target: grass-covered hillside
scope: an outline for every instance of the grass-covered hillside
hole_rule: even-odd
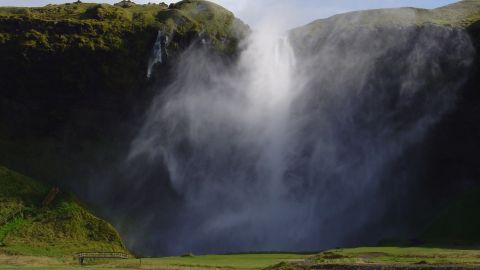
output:
[[[303,26],[291,30],[290,35],[297,45],[298,50],[306,50],[314,43],[322,42],[321,40],[330,33],[337,33],[349,31],[355,32],[359,30],[382,31],[400,31],[413,28],[420,29],[428,27],[441,27],[466,29],[474,35],[475,43],[478,44],[480,23],[480,1],[476,0],[463,0],[455,3],[434,9],[423,9],[410,7],[357,11],[340,14],[324,19],[320,19]]]
[[[110,224],[95,216],[70,194],[62,191],[55,196],[48,196],[51,189],[32,179],[0,166],[0,254],[17,255],[70,256],[77,252],[90,251],[111,251],[126,252],[119,235]]]
[[[234,26],[238,23],[233,14],[222,7],[210,2],[198,0],[187,0],[168,6],[164,3],[139,5],[129,2],[120,2],[114,5],[77,2],[59,5],[48,5],[44,7],[34,8],[0,7],[0,44],[7,44],[12,43],[25,49],[64,50],[71,47],[95,50],[133,49],[127,37],[145,31],[144,35],[151,31],[158,29],[179,37],[173,43],[172,47],[179,46],[184,41],[180,39],[187,37],[192,38],[199,33],[205,33],[217,48],[233,50],[234,43],[229,39],[236,30]],[[152,37],[144,37],[134,43],[139,46],[144,42],[151,41]]]
[[[354,270],[369,269],[438,269],[477,269],[480,262],[480,251],[471,249],[447,249],[424,247],[360,247],[358,248],[341,248],[325,251],[313,256],[306,258],[306,260],[299,262],[283,262],[267,269],[272,270],[317,269],[350,269]]]
[[[410,7],[387,9],[379,9],[362,11],[358,11],[336,15],[326,19],[318,20],[298,29],[302,31],[314,32],[325,27],[332,25],[336,28],[377,27],[401,27],[416,26],[433,25],[451,27],[460,27],[467,28],[480,21],[480,1],[476,0],[465,0],[445,6],[435,9],[422,9]]]

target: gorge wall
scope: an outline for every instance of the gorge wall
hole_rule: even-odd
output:
[[[44,20],[42,11],[7,11],[15,15],[2,16],[1,70],[0,163],[45,180],[68,186],[115,224],[132,250],[148,255],[215,252],[290,250],[314,250],[342,245],[374,244],[386,239],[412,239],[422,242],[422,233],[434,221],[436,213],[453,197],[467,190],[480,187],[477,154],[480,128],[477,113],[479,24],[476,15],[480,9],[479,1],[463,1],[437,10],[398,9],[350,13],[315,22],[281,35],[275,21],[269,21],[238,43],[248,30],[228,12],[205,1],[183,1],[169,7],[158,5],[126,8],[81,4],[77,22]],[[471,243],[478,243],[480,239],[470,236]]]
[[[461,27],[417,22],[416,10],[405,9],[343,15],[292,31],[289,40],[274,35],[276,22],[269,22],[252,33],[237,63],[227,65],[197,48],[186,51],[178,61],[177,76],[154,100],[143,127],[134,142],[125,166],[130,176],[124,180],[137,179],[132,199],[147,194],[142,205],[156,205],[162,212],[139,211],[135,205],[131,211],[143,232],[164,231],[151,241],[152,246],[174,254],[187,250],[210,253],[261,250],[315,250],[342,245],[374,244],[385,239],[414,239],[431,221],[438,205],[464,188],[472,179],[444,178],[435,180],[435,184],[425,184],[426,175],[436,169],[425,156],[430,154],[425,140],[446,115],[453,113],[474,70],[475,49],[470,34]],[[152,190],[159,173],[166,180]],[[437,189],[450,190],[450,194],[440,194]],[[133,239],[140,238],[132,231]],[[120,209],[129,209],[126,203]]]
[[[89,172],[96,173],[108,164],[116,163],[116,158],[136,131],[136,120],[145,110],[154,94],[149,85],[154,81],[169,81],[169,63],[165,63],[162,74],[148,80],[147,75],[153,45],[160,29],[170,37],[169,52],[172,58],[200,38],[208,40],[210,46],[227,55],[231,55],[237,41],[232,24],[240,24],[231,13],[216,5],[210,3],[198,14],[195,1],[185,1],[169,7],[163,4],[139,5],[124,8],[116,6],[93,4],[50,5],[43,8],[0,8],[0,68],[2,76],[0,88],[1,115],[0,142],[2,149],[0,156],[1,163],[29,175],[54,183],[63,184],[73,177],[82,182]]]

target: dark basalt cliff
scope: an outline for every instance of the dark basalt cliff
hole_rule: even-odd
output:
[[[414,129],[411,121],[420,117],[425,105],[436,106],[431,96],[441,91],[450,107],[426,133],[424,139],[406,150],[405,158],[399,160],[387,178],[405,178],[400,184],[393,181],[384,181],[384,189],[405,189],[409,192],[400,196],[397,203],[388,207],[398,209],[406,205],[409,213],[388,224],[409,221],[417,237],[406,243],[422,244],[431,243],[446,245],[480,244],[480,236],[475,228],[480,226],[480,221],[474,213],[480,206],[476,198],[480,185],[480,160],[478,156],[480,149],[480,119],[479,115],[480,93],[480,1],[467,0],[432,10],[410,8],[375,10],[347,13],[316,21],[308,25],[292,30],[291,37],[298,55],[305,61],[312,61],[312,55],[321,55],[333,59],[338,56],[346,61],[362,59],[363,54],[375,55],[374,68],[364,66],[358,69],[344,62],[344,69],[356,72],[369,71],[364,82],[354,87],[362,89],[363,95],[355,98],[364,108],[363,112],[374,112],[353,115],[353,121],[367,130],[393,119],[396,134]],[[422,94],[408,96],[409,105],[402,104],[402,85],[399,80],[407,81],[403,74],[412,74]],[[330,69],[323,69],[324,76],[331,76],[327,84],[334,84],[339,80],[348,87],[349,77],[342,77],[348,71],[332,74]],[[310,100],[312,107],[323,101],[319,98]],[[376,118],[371,116],[382,110],[384,115]],[[415,69],[405,64],[414,59]],[[396,110],[403,111],[402,116],[394,114]],[[379,134],[363,134],[357,136],[376,136]],[[308,67],[316,68],[314,60]],[[387,219],[395,220],[395,217],[387,215]],[[377,229],[381,230],[385,223],[381,223]],[[344,102],[346,107],[353,103]],[[349,110],[345,107],[336,111]],[[422,72],[422,64],[427,68]],[[451,82],[459,82],[456,86]]]
[[[43,184],[59,186],[61,190],[75,190],[80,196],[90,183],[85,180],[122,159],[132,137],[138,130],[137,121],[144,113],[155,93],[151,86],[167,83],[177,55],[190,46],[202,46],[226,58],[235,57],[237,44],[248,27],[234,17],[232,13],[217,5],[206,1],[185,0],[169,6],[162,4],[137,5],[132,3],[115,5],[80,3],[47,6],[39,8],[0,8],[0,164],[40,180]],[[95,217],[70,195],[63,192],[50,208],[42,208],[40,204],[49,189],[25,177],[0,167],[0,210],[8,212],[10,204],[15,203],[28,210],[28,214],[7,224],[0,224],[2,251],[13,254],[69,255],[81,251],[125,251],[119,235],[111,225]],[[163,45],[163,59],[161,63],[149,62],[155,57],[154,44],[160,38],[168,40]],[[33,190],[19,199],[11,185]],[[151,77],[147,76],[150,68],[154,71]],[[24,199],[29,196],[30,200],[26,203]]]
[[[51,5],[41,8],[0,8],[0,124],[0,163],[43,180],[60,184],[67,178],[84,175],[98,164],[105,164],[115,159],[115,144],[128,140],[130,135],[135,133],[134,120],[142,114],[153,92],[147,86],[154,81],[168,81],[170,64],[178,53],[192,44],[201,41],[218,53],[231,57],[235,53],[240,34],[248,28],[235,18],[232,13],[215,4],[205,1],[183,1],[170,5],[160,4],[115,6],[104,4],[79,4]],[[147,77],[149,61],[158,32],[170,39],[166,48],[169,58],[156,68],[162,69],[150,81]]]

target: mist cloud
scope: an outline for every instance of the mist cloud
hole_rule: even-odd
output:
[[[404,221],[416,215],[410,211],[417,195],[415,191],[420,179],[422,140],[432,126],[454,107],[458,89],[462,86],[471,63],[473,49],[469,37],[463,30],[433,26],[415,27],[353,28],[348,26],[362,18],[352,17],[336,19],[312,32],[296,32],[289,36],[282,36],[280,17],[267,17],[245,42],[241,56],[235,63],[225,62],[201,46],[193,46],[180,57],[173,83],[161,90],[153,102],[143,127],[134,141],[125,166],[137,186],[167,186],[177,199],[175,203],[159,204],[145,212],[135,207],[129,210],[153,237],[147,245],[168,254],[179,254],[183,252],[209,253],[284,250],[317,250],[328,247],[374,243],[384,238],[409,234]],[[157,177],[149,173],[161,168],[167,172]],[[396,17],[412,16],[409,10],[402,10]],[[164,191],[157,194],[159,198],[171,196]],[[140,239],[134,232],[130,239]],[[144,242],[137,247],[146,247]]]
[[[246,20],[255,25],[252,35],[240,45],[242,52],[238,59],[226,61],[203,46],[194,45],[184,52],[173,65],[174,78],[167,86],[160,84],[155,87],[156,95],[128,154],[118,167],[116,176],[92,184],[91,196],[107,210],[109,217],[122,232],[129,247],[145,255],[181,254],[185,252],[210,253],[283,250],[305,251],[345,245],[368,244],[393,235],[409,234],[404,225],[406,218],[414,216],[408,203],[415,203],[422,162],[419,155],[424,137],[443,116],[455,107],[456,96],[470,67],[473,51],[468,35],[459,29],[430,26],[420,27],[350,28],[340,19],[308,34],[300,32],[284,34],[284,30],[303,20],[308,20],[307,11],[318,17],[313,1],[296,2],[262,1],[268,8],[255,6],[261,1],[229,1],[221,4],[234,6],[240,16],[252,16]],[[329,5],[324,14],[363,7],[344,1],[324,1]],[[350,23],[362,19],[349,16]],[[397,16],[415,16],[406,12]],[[361,1],[366,5],[378,3]]]

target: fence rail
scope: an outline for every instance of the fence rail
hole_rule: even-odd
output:
[[[81,265],[82,263],[83,265],[84,259],[128,259],[129,255],[124,253],[118,252],[82,252],[74,255],[74,257],[78,258]]]

